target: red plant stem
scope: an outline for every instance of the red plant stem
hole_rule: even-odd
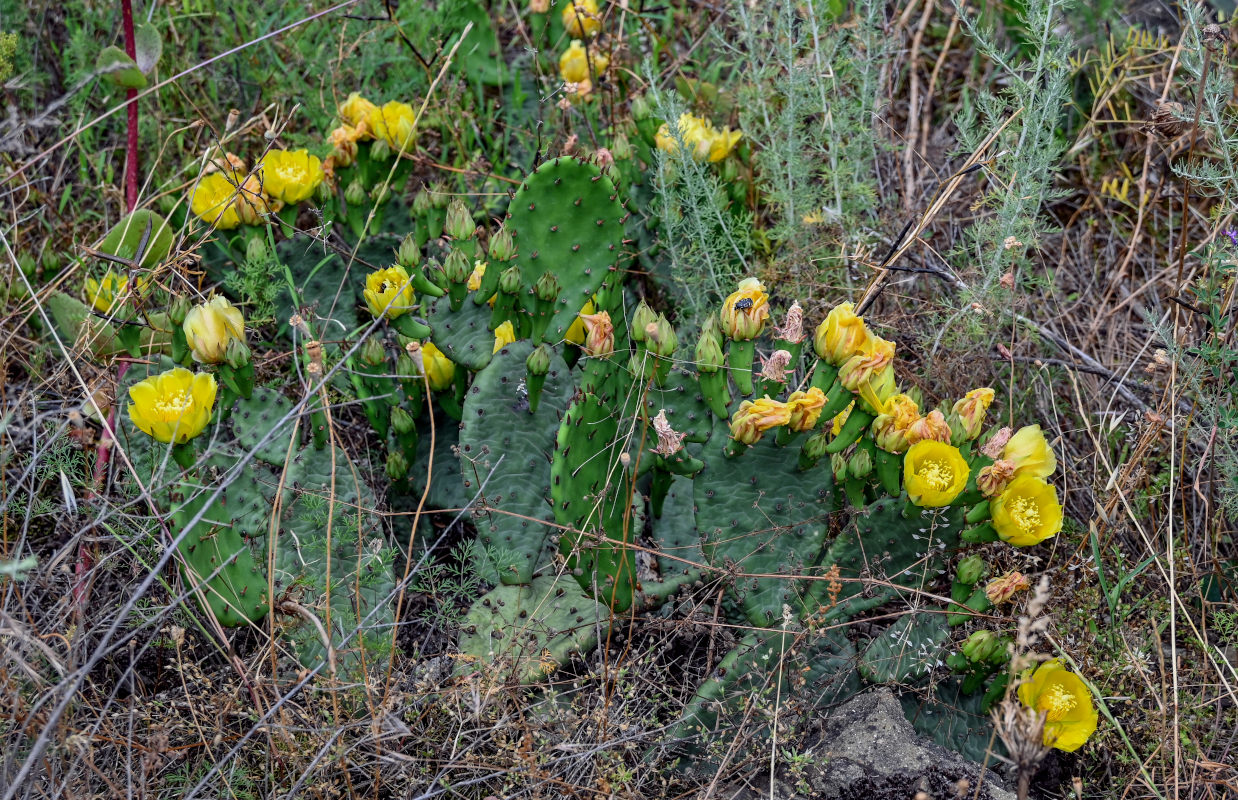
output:
[[[125,177],[125,194],[127,211],[131,213],[136,209],[138,192],[138,122],[137,89],[130,88],[126,91],[127,107],[127,139]],[[136,40],[132,6],[132,0],[121,0],[122,16],[125,50],[130,58],[136,60]]]

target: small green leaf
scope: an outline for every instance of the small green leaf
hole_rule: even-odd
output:
[[[144,74],[150,74],[159,61],[162,54],[162,42],[158,32],[152,23],[144,23],[136,28],[135,33],[136,66]]]
[[[140,89],[146,86],[146,80],[136,62],[117,46],[108,46],[101,51],[96,61],[96,73],[108,79],[118,86],[124,88]]]

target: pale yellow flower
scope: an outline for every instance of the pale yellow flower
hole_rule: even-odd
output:
[[[244,319],[241,311],[233,306],[225,297],[217,295],[209,301],[195,306],[187,312],[182,326],[194,360],[203,363],[219,363],[224,361],[229,342],[234,338],[244,343],[245,339]]]

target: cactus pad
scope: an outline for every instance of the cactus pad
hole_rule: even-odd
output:
[[[238,443],[246,452],[253,451],[256,457],[269,464],[282,468],[287,457],[290,437],[294,454],[300,446],[300,434],[297,417],[289,417],[293,407],[292,402],[277,391],[267,387],[256,387],[249,399],[239,398],[231,416],[233,431]],[[259,442],[273,429],[277,429],[276,433],[259,446]]]
[[[874,637],[860,657],[859,670],[865,679],[874,683],[899,683],[922,677],[938,664],[945,641],[950,637],[944,614],[933,614],[921,612],[904,616]]]
[[[432,331],[431,340],[449,359],[459,365],[475,371],[482,369],[491,362],[495,340],[495,335],[489,326],[491,309],[485,304],[479,306],[472,303],[465,303],[456,311],[451,310],[449,296],[431,299],[426,305],[426,319]]]

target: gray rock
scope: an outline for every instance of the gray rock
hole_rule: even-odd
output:
[[[918,737],[905,717],[900,704],[888,688],[880,688],[854,698],[822,718],[819,734],[809,739],[799,751],[813,756],[812,763],[793,772],[782,762],[776,771],[772,800],[804,800],[822,798],[862,798],[866,800],[910,800],[920,791],[933,800],[952,800],[960,796],[985,800],[1014,800],[1015,794],[1006,789],[1000,777],[955,753]],[[717,789],[709,800],[771,800],[769,772],[761,769],[745,780]],[[978,797],[974,792],[978,783],[981,787]]]

